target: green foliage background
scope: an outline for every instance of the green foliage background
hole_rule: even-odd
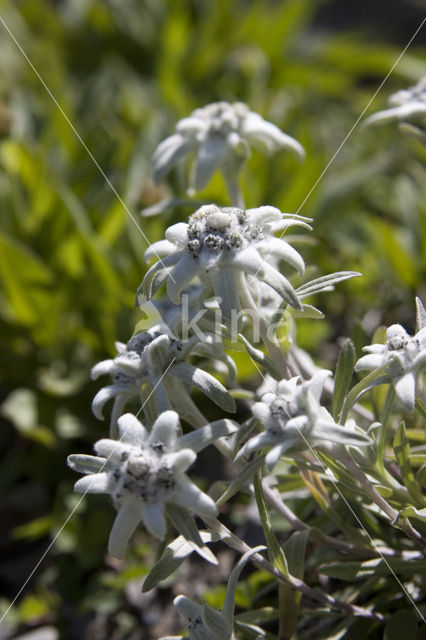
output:
[[[391,126],[368,130],[357,126],[328,169],[328,164],[400,52],[400,48],[380,41],[379,28],[340,34],[311,26],[322,3],[311,0],[264,1],[222,0],[89,0],[75,1],[21,0],[1,3],[0,48],[0,359],[0,395],[4,403],[0,447],[0,518],[9,525],[0,535],[0,579],[5,610],[56,533],[61,533],[2,624],[12,633],[45,623],[60,630],[61,638],[151,638],[165,604],[157,593],[155,603],[136,599],[127,585],[141,582],[156,554],[141,531],[124,568],[103,557],[113,510],[105,499],[91,496],[80,504],[71,491],[75,475],[64,466],[68,452],[90,452],[93,442],[105,433],[105,426],[91,417],[90,402],[99,385],[89,381],[90,366],[114,353],[114,339],[127,340],[140,316],[133,306],[134,292],[144,273],[143,254],[147,243],[104,177],[108,178],[151,242],[161,238],[165,227],[191,213],[191,207],[181,207],[157,217],[141,218],[139,211],[166,196],[179,185],[155,187],[151,177],[151,155],[157,144],[173,130],[175,122],[197,107],[218,100],[241,100],[302,142],[307,158],[302,164],[283,152],[269,160],[254,152],[242,179],[248,206],[267,204],[314,218],[314,242],[305,245],[303,253],[320,274],[346,269],[362,271],[363,277],[347,283],[315,302],[326,312],[327,321],[302,321],[298,330],[298,341],[326,366],[334,367],[338,339],[351,334],[359,350],[380,323],[400,322],[413,331],[415,294],[425,299],[426,217],[425,146]],[[419,37],[395,69],[369,111],[381,108],[391,92],[416,82],[425,72],[426,52]],[[228,199],[219,175],[199,199],[226,204]],[[239,596],[241,606],[251,607],[253,595],[262,588],[262,576],[255,573]],[[45,83],[45,87],[5,28],[6,24]],[[241,360],[241,370],[247,378],[255,378],[255,371]],[[157,621],[139,612],[154,606]],[[209,595],[212,605],[221,594],[213,589]],[[103,629],[97,637],[95,623]]]

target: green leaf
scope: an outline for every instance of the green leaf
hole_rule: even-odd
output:
[[[301,600],[301,592],[291,589],[285,585],[280,584],[279,601],[280,608],[281,634],[286,638],[291,638],[295,630],[299,616]],[[307,541],[310,533],[310,529],[306,529],[293,533],[284,545],[284,552],[287,559],[288,567],[290,574],[303,580],[306,549]]]
[[[241,334],[239,334],[239,338],[243,343],[249,355],[253,360],[256,363],[263,367],[271,375],[275,378],[277,377],[278,373],[273,362],[264,352],[259,349],[257,349]]]
[[[415,479],[412,468],[410,458],[410,448],[406,432],[405,425],[402,421],[395,435],[393,445],[394,451],[401,473],[405,485],[413,499],[419,504],[426,505],[426,500],[423,495],[420,488]]]
[[[261,479],[261,474],[259,470],[254,477],[254,483],[255,495],[260,519],[267,543],[268,547],[268,553],[271,563],[286,576],[289,574],[287,560],[283,550],[279,544],[274,533],[264,497]]]
[[[180,534],[183,535],[186,540],[194,544],[197,548],[197,552],[205,559],[213,564],[217,564],[217,561],[214,555],[204,544],[194,519],[192,515],[187,510],[172,504],[168,503],[166,507],[167,514]]]
[[[402,637],[405,640],[417,640],[418,625],[416,616],[413,610],[406,610],[401,610],[393,614],[386,623],[384,631],[383,640],[401,640]]]
[[[385,577],[393,573],[402,574],[405,576],[412,576],[416,574],[423,575],[426,569],[426,560],[421,560],[409,561],[405,559],[385,558],[387,559],[376,558],[365,561],[356,561],[338,562],[322,565],[319,570],[321,573],[330,577],[351,582],[355,580],[364,580],[372,576],[379,577]]]
[[[181,535],[173,541],[167,546],[162,555],[149,572],[143,584],[142,592],[146,592],[154,588],[162,581],[166,579],[177,570],[189,555],[195,551],[198,551],[198,546]],[[201,531],[200,536],[203,543],[220,540],[220,536],[212,532]],[[213,559],[208,560],[213,564],[219,564],[212,553]]]
[[[254,475],[263,465],[265,456],[259,456],[246,465],[242,470],[230,484],[224,492],[215,503],[219,506],[226,502],[234,495],[248,482],[252,479]]]
[[[334,419],[337,423],[345,398],[350,386],[355,362],[355,348],[351,340],[347,339],[344,343],[341,349],[338,360],[334,380],[334,389],[332,401],[332,410],[331,412]]]
[[[202,620],[205,625],[212,633],[216,638],[220,638],[224,640],[228,640],[228,639],[232,633],[232,624],[225,618],[223,614],[206,604],[202,608],[202,612],[201,614]]]
[[[11,311],[15,317],[17,322],[24,325],[33,325],[39,318],[39,309],[37,309],[35,295],[38,289],[44,289],[53,282],[53,274],[37,255],[28,247],[19,241],[0,232],[0,283]]]
[[[329,291],[334,288],[334,285],[349,278],[358,277],[362,275],[361,273],[352,271],[343,271],[341,272],[337,272],[314,279],[297,288],[296,293],[298,297],[303,298],[315,293],[323,291]]]

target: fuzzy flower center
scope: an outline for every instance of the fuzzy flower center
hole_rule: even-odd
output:
[[[197,258],[203,249],[213,253],[228,252],[262,240],[264,236],[263,230],[259,225],[251,223],[248,215],[244,210],[235,207],[219,208],[214,205],[207,205],[202,207],[189,218],[187,233],[188,240],[186,247],[188,252]]]
[[[164,443],[152,443],[149,450],[134,448],[122,454],[121,461],[111,473],[114,481],[113,498],[119,502],[127,494],[137,495],[145,502],[155,502],[160,494],[172,489],[175,485],[173,470],[169,465],[164,455],[165,447]]]
[[[247,106],[242,103],[236,103],[232,104],[225,102],[219,102],[210,104],[203,108],[198,109],[193,112],[193,116],[200,118],[208,123],[207,135],[219,135],[226,138],[228,134],[234,131],[238,131],[244,118],[246,117],[249,111]]]

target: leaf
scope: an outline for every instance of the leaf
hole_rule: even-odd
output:
[[[177,570],[189,555],[198,550],[198,546],[181,535],[167,546],[162,555],[149,572],[143,584],[142,592],[146,592],[154,588],[162,581],[166,579]],[[220,536],[212,532],[200,531],[200,539],[205,543],[219,540]],[[213,555],[214,562],[210,559],[211,564],[218,564]]]
[[[281,632],[285,638],[291,638],[295,630],[299,616],[301,600],[301,592],[291,589],[285,585],[280,584],[279,600],[280,604],[280,618],[282,622],[282,627]],[[310,529],[307,529],[293,533],[284,545],[284,553],[287,558],[289,573],[299,579],[303,579],[306,549],[307,541],[310,533]]]
[[[201,616],[204,624],[213,635],[213,637],[225,640],[229,639],[232,633],[232,624],[225,618],[223,614],[206,604],[202,608]]]
[[[236,412],[236,406],[234,401],[226,389],[216,378],[204,371],[187,363],[176,363],[170,368],[169,375],[177,377],[199,389],[215,403],[226,411],[231,412]]]
[[[393,573],[405,575],[411,577],[416,574],[423,575],[426,569],[426,560],[409,561],[405,559],[385,558],[387,559],[376,558],[365,561],[359,561],[337,562],[323,565],[319,568],[319,572],[330,577],[351,582],[355,580],[364,580],[372,576],[379,577],[385,577]]]
[[[235,605],[235,596],[238,582],[241,572],[252,556],[266,549],[265,545],[260,545],[251,549],[242,555],[238,562],[233,569],[230,575],[227,586],[225,599],[223,607],[223,615],[230,625],[232,624]]]
[[[194,544],[197,548],[199,555],[212,564],[217,564],[217,561],[214,555],[204,544],[194,519],[192,515],[187,510],[172,504],[168,503],[166,507],[167,514],[172,521],[177,530],[183,535],[186,540]]]
[[[412,517],[420,520],[426,523],[426,508],[421,509],[419,510],[412,506],[408,506],[399,511],[398,516],[397,514],[396,522],[401,518]]]
[[[422,302],[419,297],[416,297],[416,333],[426,326],[426,311]]]
[[[19,324],[31,325],[39,321],[39,311],[35,303],[37,290],[45,288],[53,282],[53,273],[31,249],[19,241],[0,232],[0,282],[11,310]]]
[[[244,344],[247,352],[254,362],[258,364],[268,371],[273,377],[277,377],[278,373],[273,362],[264,352],[259,349],[257,349],[241,334],[239,334],[239,337]]]
[[[72,454],[68,456],[67,461],[68,465],[74,470],[80,473],[92,474],[100,471],[106,467],[108,467],[108,461],[99,457],[83,454]]]
[[[259,512],[260,519],[268,547],[268,555],[273,566],[287,576],[289,574],[287,560],[283,550],[278,542],[273,530],[269,514],[267,509],[262,486],[261,475],[259,470],[254,477],[254,482],[255,496]]]
[[[263,465],[265,456],[258,456],[244,467],[240,473],[234,479],[216,502],[218,506],[222,505],[238,492],[244,485],[252,479],[254,475]]]
[[[395,454],[401,473],[405,485],[413,499],[418,503],[422,505],[426,505],[426,501],[422,493],[420,488],[415,479],[412,468],[410,458],[410,448],[406,432],[405,425],[402,421],[395,435],[393,445]]]
[[[384,631],[383,640],[401,640],[402,637],[405,640],[417,640],[418,624],[416,616],[413,610],[407,610],[399,610],[391,616],[386,623]]]
[[[361,273],[353,271],[343,271],[341,272],[337,272],[317,278],[297,288],[296,293],[299,298],[303,298],[318,292],[325,291],[330,291],[334,286],[337,283],[353,277],[358,277],[362,275]]]
[[[349,389],[352,378],[355,361],[355,348],[351,340],[347,339],[342,346],[338,359],[334,379],[334,388],[332,402],[332,410],[331,412],[334,419],[337,423],[347,393]]]
[[[211,423],[194,431],[184,435],[179,438],[179,446],[182,448],[187,448],[191,449],[197,453],[210,444],[219,438],[228,436],[238,431],[238,424],[228,419],[223,419]]]

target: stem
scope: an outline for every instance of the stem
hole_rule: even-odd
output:
[[[253,298],[246,281],[244,274],[241,274],[240,283],[240,293],[242,305],[253,313],[254,319],[257,323],[261,339],[277,369],[285,379],[290,377],[287,358],[282,351],[277,341],[269,339],[269,327],[262,317],[257,305]]]
[[[235,170],[230,169],[229,173],[225,172],[223,173],[224,179],[228,192],[231,201],[231,205],[238,208],[245,209],[245,203],[241,188],[239,184],[238,178],[235,174]]]
[[[255,554],[250,558],[258,567],[268,572],[278,581],[286,586],[299,591],[306,596],[335,611],[340,611],[347,615],[363,617],[371,620],[383,622],[385,617],[382,614],[373,612],[357,606],[343,602],[329,595],[308,586],[304,581],[289,574],[285,575],[259,554]],[[245,553],[251,549],[248,545],[215,518],[208,518],[204,517],[203,519],[210,528],[224,537],[223,542],[240,553]]]

